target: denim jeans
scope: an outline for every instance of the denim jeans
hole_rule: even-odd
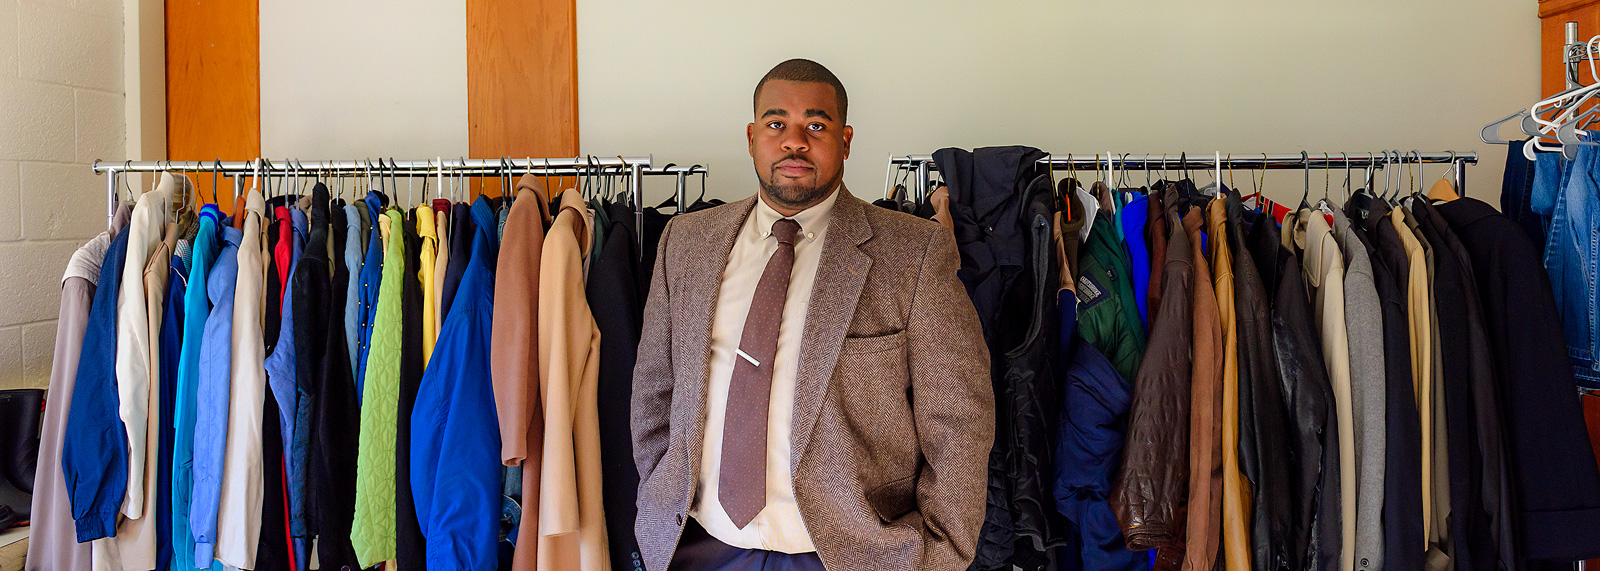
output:
[[[1535,248],[1543,248],[1546,240],[1547,223],[1549,212],[1540,213],[1533,210],[1532,199],[1537,163],[1526,158],[1521,151],[1522,143],[1514,143],[1508,147],[1507,158],[1503,178],[1500,210],[1517,224],[1529,238]],[[1560,156],[1551,152],[1551,156]]]
[[[1600,153],[1594,146],[1582,146],[1575,161],[1560,169],[1563,183],[1558,192],[1548,193],[1555,196],[1543,260],[1550,278],[1555,299],[1563,321],[1563,330],[1576,382],[1583,386],[1600,389],[1600,372],[1596,364],[1597,319],[1596,277],[1600,270],[1600,193],[1600,181],[1596,177],[1600,169]],[[1541,154],[1535,179],[1533,203],[1536,212],[1540,206],[1541,191],[1549,191],[1546,175],[1546,162]]]

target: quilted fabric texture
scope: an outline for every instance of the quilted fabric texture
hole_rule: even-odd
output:
[[[360,565],[368,567],[395,557],[395,453],[401,345],[401,299],[405,265],[399,262],[404,260],[404,240],[391,239],[383,260],[382,279],[363,392],[357,467],[356,511],[351,539]],[[387,216],[391,236],[403,235],[402,216],[396,211]]]

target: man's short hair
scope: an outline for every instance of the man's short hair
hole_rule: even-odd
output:
[[[832,86],[836,93],[837,104],[840,115],[839,122],[844,125],[847,114],[848,99],[845,88],[837,77],[823,65],[811,60],[800,58],[796,58],[782,62],[767,72],[757,84],[753,97],[753,108],[759,104],[755,101],[762,88],[768,81],[777,80],[824,83]],[[759,108],[755,110],[756,114],[760,112]]]

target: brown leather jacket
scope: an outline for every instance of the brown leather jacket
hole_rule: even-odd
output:
[[[1163,302],[1152,318],[1150,344],[1135,378],[1135,387],[1123,460],[1113,487],[1110,502],[1131,550],[1180,547],[1186,522],[1185,509],[1189,475],[1189,430],[1192,320],[1191,305],[1195,269],[1189,240],[1180,220],[1173,215],[1166,220],[1168,239],[1162,271]]]
[[[1204,217],[1200,208],[1193,208],[1182,218],[1194,261],[1194,281],[1192,311],[1193,338],[1191,375],[1189,492],[1184,571],[1211,571],[1215,565],[1220,544],[1222,495],[1222,403],[1223,343],[1218,303],[1213,287],[1211,274],[1202,251],[1201,229]]]

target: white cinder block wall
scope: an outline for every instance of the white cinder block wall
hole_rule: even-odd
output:
[[[0,0],[0,389],[42,387],[48,385],[59,304],[60,278],[72,251],[105,227],[104,181],[87,167],[95,159],[123,161],[125,149],[122,0]]]

